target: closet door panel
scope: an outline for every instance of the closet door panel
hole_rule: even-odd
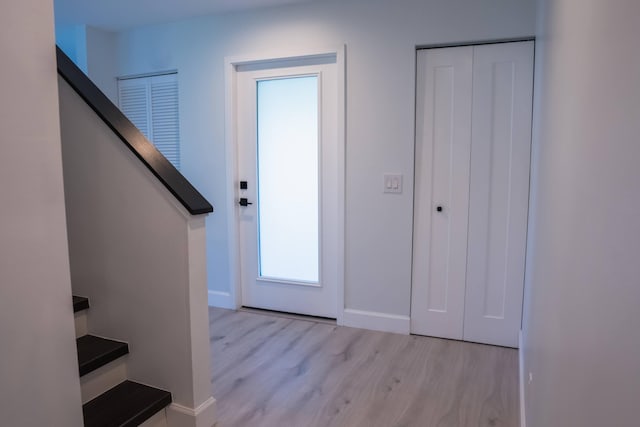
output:
[[[472,67],[473,47],[421,50],[418,55],[415,199],[414,204],[414,241],[411,333],[458,339],[462,339],[463,329],[466,264],[469,184],[469,168],[471,119]]]
[[[529,189],[533,69],[533,41],[479,46],[474,47],[473,72],[472,138],[471,157],[466,295],[464,327],[464,340],[514,347],[518,347],[518,333],[521,323]]]

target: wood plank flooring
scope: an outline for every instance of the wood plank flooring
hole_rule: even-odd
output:
[[[299,320],[214,308],[210,308],[212,354],[213,394],[217,401],[219,427],[512,427],[519,426],[518,393],[518,355],[516,350],[433,338],[384,333]]]

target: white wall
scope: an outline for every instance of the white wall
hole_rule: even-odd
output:
[[[536,111],[533,192],[524,329],[525,374],[532,373],[533,381],[525,388],[527,427],[564,427],[637,426],[640,389],[640,264],[640,168],[637,163],[640,158],[640,57],[637,53],[637,42],[640,38],[640,3],[635,0],[600,1],[596,0],[556,0],[541,2],[538,34]]]
[[[86,52],[87,74],[92,80],[113,103],[117,105],[117,63],[113,60],[116,56],[116,46],[117,40],[116,33],[99,29],[91,26],[86,26]]]
[[[56,43],[75,64],[87,74],[87,35],[86,37],[87,26],[83,25],[56,25],[55,28]]]
[[[171,391],[175,403],[191,411],[203,405],[212,407],[210,377],[210,359],[205,254],[205,217],[190,215],[66,82],[60,78],[60,111],[71,272],[74,293],[89,297],[91,306],[88,315],[89,333],[128,342],[130,348],[127,363],[129,379]],[[182,421],[171,425],[186,426],[191,425]],[[202,416],[213,416],[210,411]]]
[[[24,0],[17,2],[3,2],[0,8],[0,54],[3,58],[0,74],[0,121],[2,154],[0,158],[0,390],[0,424],[15,427],[46,426],[82,426],[80,389],[77,362],[66,233],[58,111],[52,2],[43,0]]]
[[[56,43],[63,51],[102,91],[113,103],[117,105],[117,65],[115,60],[117,56],[116,49],[117,38],[116,33],[85,25],[64,25],[56,24],[55,30],[56,34]]]
[[[224,292],[231,286],[228,265],[227,229],[232,221],[226,215],[226,205],[233,202],[233,183],[226,182],[224,111],[224,57],[346,45],[347,78],[346,203],[346,307],[354,309],[408,316],[410,310],[415,74],[415,46],[420,45],[530,36],[534,33],[535,0],[394,0],[343,0],[313,2],[309,4],[199,18],[177,23],[143,28],[121,33],[119,39],[119,75],[178,68],[181,96],[180,102],[183,172],[214,204],[216,211],[208,220],[208,254],[209,289]],[[404,173],[404,193],[399,195],[382,194],[382,177],[385,172]]]

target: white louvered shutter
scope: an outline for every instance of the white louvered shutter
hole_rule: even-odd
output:
[[[178,86],[176,75],[171,75],[157,76],[151,79],[151,113],[152,140],[162,154],[173,163],[176,168],[180,168],[179,126],[178,107]]]
[[[149,76],[123,79],[119,79],[119,104],[121,110],[129,119],[158,149],[176,168],[180,168],[179,118],[178,101],[178,91],[177,74],[172,74]]]
[[[150,110],[148,107],[148,92],[146,79],[128,79],[119,81],[119,108],[136,127],[150,140],[149,127],[150,117],[149,119]]]

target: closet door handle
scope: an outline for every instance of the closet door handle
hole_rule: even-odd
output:
[[[443,207],[441,206],[437,206],[436,209],[437,212],[441,212],[443,211]]]

